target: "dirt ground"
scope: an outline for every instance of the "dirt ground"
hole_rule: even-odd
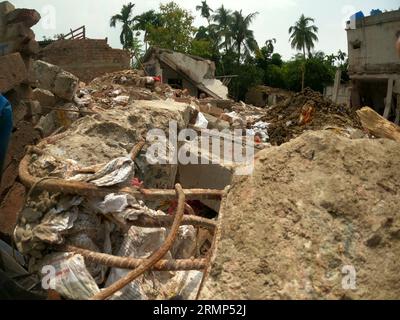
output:
[[[349,128],[347,127],[357,128],[361,127],[357,116],[355,112],[349,108],[343,105],[337,105],[328,100],[324,100],[323,96],[318,92],[313,91],[309,89],[305,89],[305,91],[294,95],[283,102],[267,110],[267,114],[262,120],[271,123],[268,129],[271,144],[276,145],[280,145],[300,135],[307,130],[322,130],[329,127]]]
[[[201,299],[397,299],[400,295],[400,212],[400,182],[397,177],[400,167],[400,144],[389,140],[348,139],[326,130],[306,133],[286,144],[261,151],[256,158],[254,175],[236,178],[221,210],[221,232],[210,273],[202,293]]]

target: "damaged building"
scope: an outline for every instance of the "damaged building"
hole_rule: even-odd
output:
[[[400,121],[400,61],[396,52],[395,44],[400,28],[400,10],[373,15],[357,19],[351,24],[350,22],[347,30],[348,42],[349,72],[352,87],[351,94],[351,105],[356,108],[364,106],[373,106],[375,110],[386,118],[395,121],[398,125]]]
[[[228,99],[228,88],[219,80],[215,78],[216,67],[214,62],[200,57],[185,54],[155,47],[151,47],[143,58],[143,63],[146,73],[151,76],[156,76],[161,78],[162,82],[171,86],[176,89],[187,89],[190,95],[197,97],[209,97],[219,99]]]
[[[296,94],[263,87],[255,93],[255,104],[260,103],[260,107],[227,99],[227,90],[215,76],[215,65],[211,61],[158,48],[151,48],[144,59],[144,70],[125,69],[126,55],[109,48],[105,41],[81,39],[59,40],[46,47],[38,61],[36,37],[30,28],[41,19],[35,10],[17,9],[8,2],[0,2],[1,39],[5,52],[0,58],[0,89],[11,103],[14,114],[14,129],[6,160],[0,194],[0,280],[18,291],[0,289],[0,298],[55,300],[290,299],[398,299],[400,295],[399,281],[400,227],[400,184],[396,176],[400,168],[400,128],[367,107],[357,111],[327,99],[310,88]],[[357,291],[343,287],[343,266],[353,266],[357,271]],[[44,267],[53,269],[52,287],[46,287]],[[68,53],[77,58],[80,44],[86,53],[80,62],[67,60]],[[118,70],[109,69],[100,63],[112,61]],[[249,158],[243,157],[244,149],[252,151]],[[163,141],[164,150],[156,148]]]
[[[42,49],[39,53],[38,58],[49,63],[56,65],[78,77],[82,82],[89,82],[95,78],[106,73],[129,69],[131,60],[130,55],[127,51],[119,49],[114,49],[109,46],[106,39],[89,39],[85,37],[80,39],[61,39],[53,42]]]

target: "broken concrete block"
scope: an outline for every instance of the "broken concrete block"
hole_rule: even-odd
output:
[[[27,109],[24,103],[20,103],[12,106],[13,110],[13,123],[16,124],[23,120],[27,115]]]
[[[7,24],[12,24],[21,22],[24,23],[26,27],[30,28],[37,24],[40,21],[41,17],[39,13],[35,10],[31,9],[15,9],[7,14],[6,16],[6,20]]]
[[[229,122],[223,120],[215,117],[209,114],[206,114],[205,112],[204,116],[208,122],[208,129],[216,129],[220,131],[222,131],[228,129],[228,130],[230,129],[230,125]]]
[[[77,77],[70,73],[63,70],[57,66],[48,63],[43,61],[38,60],[34,62],[32,68],[33,75],[32,75],[38,87],[50,91],[60,98],[70,101],[72,100],[78,88],[79,80]]]
[[[4,93],[10,90],[24,81],[28,78],[28,73],[26,69],[25,65],[21,56],[19,53],[12,54],[0,57],[0,92]]]
[[[39,101],[29,100],[31,101],[24,101],[24,105],[25,104],[28,111],[29,116],[32,117],[43,114],[41,105]]]
[[[33,90],[32,99],[38,101],[42,106],[47,107],[52,107],[54,106],[56,102],[56,98],[53,93],[49,91],[44,89],[37,88]]]
[[[20,50],[21,52],[22,53],[29,56],[37,55],[39,53],[40,49],[40,47],[37,41],[33,39],[32,39],[27,43],[22,45]]]
[[[3,20],[2,18],[6,15],[12,11],[16,10],[15,9],[14,5],[13,5],[8,1],[4,1],[0,3],[0,16],[1,20]]]
[[[55,82],[54,93],[59,97],[69,101],[73,101],[72,100],[78,88],[79,83],[79,79],[75,76],[68,72],[64,71],[63,71],[57,75]]]
[[[14,24],[7,26],[7,28],[5,34],[5,38],[8,39],[13,39],[18,38],[22,41],[26,41],[28,39],[34,39],[35,35],[33,31],[22,22]]]
[[[38,87],[51,91],[53,90],[54,84],[56,78],[58,73],[61,72],[61,68],[57,66],[48,63],[40,60],[38,60],[33,62],[32,67],[32,77],[37,84]]]

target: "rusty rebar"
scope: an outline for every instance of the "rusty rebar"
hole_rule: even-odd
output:
[[[131,221],[127,225],[132,226],[150,228],[169,228],[173,223],[174,217],[166,215],[164,216],[157,216],[153,217],[145,215],[140,215],[137,220]],[[201,227],[208,230],[213,231],[216,227],[217,223],[215,221],[208,219],[190,215],[192,216],[185,215],[182,220],[181,225],[191,225],[195,227]]]
[[[176,192],[178,199],[178,204],[173,225],[172,224],[171,230],[166,240],[162,246],[155,252],[141,265],[136,269],[130,272],[125,276],[110,286],[106,288],[102,291],[92,297],[91,300],[102,300],[106,299],[116,292],[120,290],[133,281],[138,277],[150,269],[166,255],[171,248],[178,234],[179,228],[181,224],[182,219],[184,215],[185,201],[185,195],[182,188],[180,184],[176,184]]]
[[[80,248],[68,245],[66,245],[55,249],[64,252],[70,252],[82,255],[86,259],[91,262],[110,267],[124,269],[135,269],[147,261],[147,259],[136,259],[128,257],[121,257],[95,252]],[[202,270],[206,267],[207,259],[181,259],[179,260],[161,260],[151,267],[151,270],[158,271],[181,271]]]
[[[30,188],[32,185],[37,184],[36,189],[39,190],[46,190],[52,192],[60,192],[66,194],[70,194],[94,197],[103,197],[111,193],[124,193],[129,194],[139,199],[152,199],[169,200],[175,198],[176,194],[174,190],[152,189],[139,189],[131,187],[120,188],[116,187],[98,187],[91,183],[76,181],[71,181],[58,178],[50,178],[43,182],[38,183],[40,178],[32,176],[29,172],[29,165],[32,157],[28,154],[21,160],[19,167],[19,174],[21,181],[26,187]],[[183,192],[185,195],[187,200],[202,200],[209,199],[218,200],[222,198],[223,190],[201,189],[184,189]]]
[[[145,145],[147,143],[144,141],[140,141],[140,142],[136,144],[133,148],[130,153],[131,160],[134,161],[136,161],[135,160]]]

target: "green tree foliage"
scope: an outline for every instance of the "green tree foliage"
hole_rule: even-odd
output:
[[[112,16],[110,20],[110,27],[116,27],[117,23],[122,23],[122,28],[120,36],[120,41],[123,46],[124,50],[128,50],[132,47],[134,40],[134,34],[132,29],[133,17],[132,18],[133,13],[133,9],[136,5],[130,2],[128,4],[123,6],[119,14]]]
[[[148,41],[150,45],[164,48],[185,53],[189,52],[191,49],[191,44],[196,30],[193,26],[194,17],[192,16],[190,12],[182,8],[174,2],[168,2],[170,3],[160,5],[160,16],[161,20],[160,26],[151,26],[148,31]]]
[[[155,10],[150,10],[146,12],[145,12],[140,15],[135,16],[133,20],[134,22],[132,29],[138,31],[143,31],[144,35],[143,39],[146,46],[146,50],[147,50],[148,44],[148,35],[151,28],[157,27],[161,27],[162,25],[162,17],[160,13],[155,12]]]
[[[250,87],[261,84],[300,92],[306,86],[318,91],[323,91],[324,87],[333,83],[335,73],[338,67],[342,70],[342,80],[348,80],[347,70],[348,62],[346,53],[340,51],[336,54],[326,55],[322,52],[313,50],[318,39],[317,33],[318,29],[314,24],[314,19],[302,15],[295,25],[289,28],[291,47],[301,52],[289,61],[283,61],[282,56],[275,51],[277,39],[268,39],[260,49],[257,43],[251,27],[258,13],[256,12],[244,15],[242,11],[232,11],[222,6],[214,10],[208,5],[207,1],[201,1],[201,5],[197,6],[196,10],[207,20],[207,24],[196,29],[193,25],[194,17],[190,12],[182,8],[174,2],[160,5],[159,10],[151,10],[131,18],[134,4],[130,3],[123,6],[120,13],[111,18],[110,25],[114,28],[118,22],[122,24],[121,41],[125,49],[132,53],[134,67],[141,67],[138,58],[143,54],[142,44],[137,37],[142,34],[146,49],[150,45],[156,46],[209,59],[216,63],[216,72],[218,76],[231,75],[238,75],[229,85],[230,96],[237,99],[243,100]]]
[[[231,32],[233,43],[233,47],[236,51],[238,57],[237,60],[237,64],[240,64],[241,59],[245,59],[249,57],[258,49],[258,45],[254,37],[254,32],[249,29],[251,24],[254,20],[258,13],[258,12],[248,14],[247,16],[243,16],[242,10],[240,11],[235,11],[232,18],[231,25]]]
[[[312,55],[307,59],[305,67],[306,71],[304,77],[305,87],[309,87],[322,93],[326,85],[333,84],[336,68],[322,51],[316,54]],[[286,89],[297,91],[301,91],[302,67],[304,60],[302,56],[298,55],[296,58],[284,64],[283,69],[284,81],[286,84]]]
[[[318,40],[317,33],[319,28],[314,25],[310,23],[314,23],[314,19],[309,17],[305,17],[303,13],[295,25],[289,28],[290,39],[292,48],[296,49],[303,52],[303,57],[306,61],[306,50],[310,56],[311,51],[315,46],[315,44]],[[301,81],[302,89],[304,89],[305,81],[306,64],[304,61],[302,67],[302,77]]]
[[[219,45],[219,49],[224,49],[227,53],[232,44],[232,35],[231,26],[233,18],[231,11],[227,9],[223,5],[217,9],[215,14],[212,18],[221,43]]]
[[[200,11],[203,18],[207,19],[209,25],[210,25],[211,17],[213,10],[208,6],[207,1],[202,1],[201,4],[202,5],[196,6],[196,11]]]

